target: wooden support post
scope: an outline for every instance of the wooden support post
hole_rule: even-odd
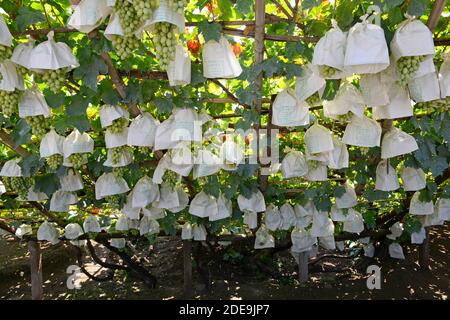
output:
[[[308,281],[309,280],[308,271],[308,263],[310,251],[305,251],[298,254],[298,263],[299,273],[298,271],[299,277],[299,281],[300,283],[304,283]]]
[[[28,241],[28,250],[30,254],[30,260],[31,282],[31,294],[32,300],[43,300],[42,272],[42,259],[40,247],[39,243],[35,241]]]
[[[193,293],[192,270],[192,244],[191,240],[183,240],[183,254],[184,276],[184,285],[183,292],[184,298],[189,299],[193,298]]]
[[[425,229],[426,236],[422,244],[420,245],[419,250],[419,264],[421,269],[424,270],[429,270],[429,243],[430,239],[429,234],[429,229],[427,226]]]

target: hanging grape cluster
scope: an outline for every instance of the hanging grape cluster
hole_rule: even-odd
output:
[[[120,195],[113,195],[105,197],[106,202],[107,202],[110,207],[110,208],[115,209],[120,209]]]
[[[36,73],[34,77],[35,81],[38,82],[45,82],[49,88],[52,92],[57,93],[61,90],[64,85],[64,84],[66,77],[66,73],[70,70],[67,68],[59,68],[61,69],[54,70],[50,70],[43,73]]]
[[[23,66],[19,65],[16,66],[16,67],[18,74],[24,77],[28,74],[28,69]]]
[[[37,115],[39,116],[30,116],[25,118],[26,121],[31,128],[32,132],[33,136],[34,135],[40,139],[45,135],[50,128],[51,124],[51,118],[46,118],[42,115]]]
[[[45,158],[47,165],[51,168],[49,169],[55,170],[59,168],[59,167],[63,162],[63,157],[59,154],[55,154],[51,156]]]
[[[129,147],[127,146],[121,146],[117,147],[114,147],[109,149],[109,151],[111,154],[112,164],[115,165],[119,164],[121,158],[123,154],[127,152],[129,149]]]
[[[314,106],[318,104],[321,100],[318,92],[316,92],[316,93],[312,95],[306,99],[306,103],[310,106]]]
[[[159,6],[159,1],[157,0],[150,0],[152,1],[144,0],[136,0],[132,3],[136,9],[137,16],[140,22],[141,23],[142,23],[151,18],[153,12],[155,8]]]
[[[1,111],[5,116],[9,117],[18,112],[19,94],[19,92],[20,91],[16,90],[11,92],[5,91],[0,91],[0,105]]]
[[[4,62],[3,61],[8,59],[12,56],[13,50],[11,47],[3,46],[5,45],[0,45],[0,62]]]
[[[142,154],[144,155],[152,153],[151,152],[151,148],[147,146],[140,146],[139,148],[138,146],[138,151]]]
[[[84,154],[78,153],[72,153],[68,158],[69,161],[72,165],[74,169],[79,169],[84,165],[85,161],[86,163]]]
[[[122,36],[114,35],[112,37],[112,44],[119,57],[122,59],[126,59],[127,58],[131,55],[133,51],[139,48],[139,41],[136,37],[135,35],[131,34],[131,35],[123,37]]]
[[[185,7],[187,6],[187,0],[169,0],[168,3],[170,8],[179,14],[184,14]]]
[[[321,65],[323,66],[319,66],[319,71],[320,75],[324,78],[329,78],[334,76],[339,70],[333,67],[325,65]]]
[[[115,119],[110,126],[107,127],[111,133],[116,134],[123,132],[123,131],[128,125],[128,120],[124,118],[120,117],[122,118]]]
[[[123,31],[126,35],[130,35],[139,27],[141,22],[139,18],[138,19],[137,7],[135,4],[127,0],[116,0],[114,7],[116,13],[118,14]]]
[[[155,24],[155,29],[153,39],[156,57],[162,69],[166,70],[170,61],[174,60],[175,50],[177,43],[176,34],[177,26],[166,22],[160,22]]]
[[[124,167],[114,167],[112,170],[112,172],[115,176],[120,177],[121,177],[125,174],[126,168]]]
[[[400,79],[398,83],[402,86],[406,86],[411,79],[412,79],[419,68],[420,67],[420,63],[425,59],[425,56],[408,56],[404,57],[401,57],[397,62],[397,67]]]
[[[2,177],[2,179],[6,189],[7,190],[11,192],[17,192],[18,195],[20,199],[26,199],[28,195],[28,191],[31,186],[31,180],[30,178],[18,177]]]
[[[414,108],[419,108],[427,112],[432,112],[436,111],[445,112],[449,110],[450,102],[450,97],[448,97],[444,99],[434,100],[426,102],[420,102],[415,104]]]

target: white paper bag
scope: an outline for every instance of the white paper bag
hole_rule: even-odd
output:
[[[421,227],[420,231],[419,232],[415,232],[411,233],[411,244],[422,244],[426,237],[426,232],[424,227]]]
[[[372,147],[379,146],[381,137],[382,129],[379,123],[374,120],[364,116],[360,118],[354,115],[351,119],[350,123],[347,124],[342,140],[342,142],[348,145],[352,145],[362,147]]]
[[[333,221],[338,222],[343,222],[347,220],[347,215],[345,215],[343,210],[338,208],[336,205],[332,205],[330,212],[331,218]]]
[[[347,39],[347,34],[341,31],[336,22],[333,18],[332,23],[332,28],[320,39],[315,48],[313,57],[312,64],[317,66],[322,71],[324,66],[331,67],[338,70],[333,74],[325,74],[321,72],[321,76],[326,79],[338,79],[344,76],[343,72],[338,72],[344,70],[344,65],[345,51]]]
[[[161,219],[165,217],[166,215],[166,211],[163,209],[152,207],[148,208],[142,208],[142,212],[144,216],[147,216],[154,219]]]
[[[67,225],[66,224],[64,235],[66,239],[72,240],[76,239],[80,236],[84,234],[83,230],[79,224],[75,223],[71,223]]]
[[[263,212],[267,209],[266,208],[264,197],[260,190],[257,190],[257,191],[251,194],[250,198],[247,198],[242,195],[239,195],[237,199],[238,204],[241,211],[245,211],[246,210],[256,212]]]
[[[199,179],[197,178],[215,174],[220,171],[221,167],[221,161],[220,157],[214,154],[210,151],[206,149],[200,149],[197,154],[194,161],[195,165],[194,164],[193,175],[194,179]]]
[[[121,150],[120,156],[114,160],[113,159],[113,149],[107,149],[107,159],[103,164],[104,166],[109,167],[115,167],[113,168],[128,166],[131,162],[132,164],[133,158],[131,152],[129,148],[128,148]]]
[[[187,222],[182,225],[182,231],[181,236],[182,240],[189,240],[193,238],[192,225],[189,223]]]
[[[339,197],[336,197],[336,204],[337,208],[342,209],[354,207],[358,203],[357,200],[357,196],[355,190],[351,185],[346,182],[344,185],[345,191],[343,195]]]
[[[199,142],[202,141],[202,122],[199,118],[197,113],[193,109],[187,108],[181,108],[173,111],[175,125],[175,129],[172,133],[172,140],[177,141],[195,141]]]
[[[19,165],[20,159],[13,159],[5,162],[0,172],[0,176],[9,177],[21,177],[22,175],[21,167]]]
[[[43,69],[48,70],[56,70],[62,68],[75,68],[79,66],[78,61],[72,53],[71,49],[66,43],[62,42],[56,42],[53,40],[54,32],[50,31],[47,35],[48,40],[43,42],[39,44],[33,49],[31,53],[33,58],[30,62],[29,69],[41,70]]]
[[[48,199],[47,195],[45,193],[41,192],[37,192],[35,191],[33,186],[31,186],[28,190],[27,196],[26,199],[21,199],[20,197],[16,198],[17,201],[28,202],[35,202],[44,201]]]
[[[94,147],[94,143],[93,139],[89,135],[89,134],[85,132],[81,134],[76,127],[65,139],[63,145],[64,157],[67,158],[71,155],[77,153],[89,153],[93,152]]]
[[[33,59],[32,52],[34,48],[35,43],[35,39],[31,38],[28,38],[28,42],[24,43],[20,43],[15,47],[12,55],[10,59],[11,61],[28,69],[30,69],[31,60]]]
[[[196,216],[203,218],[213,215],[213,216],[218,214],[218,209],[217,200],[213,196],[209,195],[202,191],[196,195],[191,202],[189,206],[189,213]]]
[[[22,224],[16,229],[15,236],[16,236],[21,239],[24,237],[22,236],[31,235],[32,235],[32,229],[31,225]]]
[[[132,146],[149,147],[153,147],[155,142],[156,131],[160,121],[155,120],[149,113],[143,113],[134,118],[129,126],[127,140],[128,145]]]
[[[158,234],[160,230],[160,226],[157,220],[152,219],[146,216],[145,216],[140,220],[139,227],[140,236],[148,234],[150,235],[154,234]]]
[[[203,76],[206,78],[236,78],[242,73],[242,69],[237,58],[236,57],[231,46],[228,42],[225,37],[221,37],[220,41],[210,40],[205,44],[202,51],[203,61]]]
[[[326,128],[316,123],[306,130],[304,137],[304,139],[308,152],[312,154],[330,151],[334,149],[331,132]]]
[[[383,29],[380,26],[380,10],[378,6],[375,14],[372,14],[369,19],[367,14],[361,17],[362,22],[356,24],[348,31],[347,43],[345,51],[344,68],[350,72],[356,73],[358,74],[377,73],[388,67],[390,63],[388,49]],[[370,20],[375,20],[376,24],[372,24]]]
[[[115,248],[120,249],[124,248],[126,245],[126,240],[123,238],[115,238],[110,240],[110,245]]]
[[[426,186],[426,177],[424,172],[421,168],[405,167],[401,169],[401,175],[403,183],[403,187],[405,191],[417,191],[425,188]]]
[[[373,244],[371,243],[368,244],[363,247],[364,251],[364,256],[373,258],[375,253],[375,248]]]
[[[116,222],[115,229],[118,231],[126,231],[130,229],[130,228],[129,224],[130,220],[129,218],[123,215],[120,215]]]
[[[207,236],[207,232],[205,227],[203,224],[199,225],[198,224],[194,224],[192,232],[194,241],[205,241]]]
[[[97,217],[92,215],[90,215],[84,220],[83,224],[83,228],[85,233],[97,233],[101,232],[101,227]]]
[[[334,250],[336,249],[336,245],[334,236],[332,234],[331,236],[323,237],[318,237],[320,247],[321,246],[327,250]]]
[[[334,99],[330,101],[325,100],[323,104],[324,115],[332,119],[338,120],[340,116],[345,115],[350,112],[359,117],[363,117],[364,113],[365,106],[365,102],[361,93],[353,84],[348,82],[344,82],[340,87]]]
[[[181,44],[177,44],[175,51],[174,61],[169,62],[167,70],[167,75],[169,80],[169,84],[172,86],[185,85],[191,83],[191,60],[187,51]]]
[[[346,232],[359,234],[360,233],[364,230],[364,221],[362,215],[357,211],[352,208],[350,208],[347,215],[343,225],[343,230]]]
[[[272,231],[275,231],[280,227],[282,218],[279,211],[278,207],[277,207],[273,204],[269,204],[267,207],[264,215],[265,219],[265,224],[268,229]]]
[[[333,150],[328,152],[329,153],[328,160],[327,164],[329,168],[334,169],[339,169],[348,168],[349,164],[349,152],[348,152],[346,144],[343,143],[338,137],[334,136],[332,137],[334,149]]]
[[[275,246],[275,240],[273,236],[269,233],[269,230],[262,225],[256,232],[255,235],[255,239],[254,248],[257,249],[274,248]]]
[[[426,25],[418,19],[414,19],[413,17],[410,17],[398,26],[390,45],[391,50],[396,62],[400,57],[411,56],[426,56],[428,59],[434,57],[435,51],[433,37],[432,33]]]
[[[376,170],[376,182],[375,189],[385,191],[392,191],[396,190],[400,187],[396,171],[388,162],[387,160],[381,160],[378,164]]]
[[[381,158],[386,159],[394,157],[405,154],[411,153],[419,148],[418,147],[417,143],[413,136],[406,133],[395,127],[392,127],[392,129],[384,134],[382,141],[381,150]]]
[[[115,36],[120,36],[124,38],[125,34],[121,25],[121,23],[119,15],[114,12],[112,12],[109,19],[107,27],[105,28],[104,35],[108,40],[112,41],[114,35]]]
[[[242,147],[235,142],[227,139],[221,146],[220,150],[220,154],[222,162],[223,163],[240,164],[244,159],[244,151]]]
[[[37,232],[37,239],[40,241],[47,241],[53,244],[53,245],[59,243],[59,232],[53,224],[47,221],[45,221],[45,222],[41,224]]]
[[[44,158],[49,157],[56,154],[63,155],[63,149],[64,137],[57,134],[55,130],[51,129],[47,134],[45,134],[40,144],[40,154],[41,158]]]
[[[315,237],[323,237],[330,236],[334,234],[334,226],[333,222],[328,216],[327,212],[322,212],[321,210],[320,212],[316,212],[313,216],[313,221],[311,229],[311,235]]]
[[[426,74],[420,77],[416,77],[408,82],[408,88],[412,99],[416,102],[426,102],[438,99],[440,98],[440,87],[438,77],[438,75],[434,72]]]
[[[145,30],[149,30],[152,31],[153,24],[160,22],[167,22],[174,25],[178,27],[178,31],[180,34],[184,32],[185,26],[185,22],[184,15],[178,13],[171,8],[167,0],[159,0],[159,7],[154,10],[151,19],[147,20],[137,31],[136,33],[141,33]]]
[[[434,206],[432,201],[422,201],[419,199],[420,195],[420,191],[416,191],[413,195],[411,199],[409,210],[409,213],[413,215],[430,215],[434,213]]]
[[[441,96],[441,98],[449,97],[450,95],[450,55],[448,52],[447,54],[443,54],[443,58],[444,60],[439,71],[439,81]]]
[[[0,13],[0,45],[8,47],[11,47],[12,45],[12,41],[13,37],[9,30],[9,29],[5,21],[2,13]]]
[[[75,194],[70,192],[59,190],[55,192],[54,192],[51,198],[50,205],[50,211],[55,212],[68,212],[70,208],[70,205],[75,204],[79,201],[78,200]]]
[[[96,199],[99,200],[108,196],[120,194],[128,192],[130,189],[127,184],[127,182],[123,178],[112,173],[103,173],[97,180],[95,184],[95,189]]]
[[[80,174],[72,169],[67,170],[67,174],[60,177],[61,190],[71,192],[73,192],[81,190],[84,188],[83,182]]]
[[[287,179],[295,177],[300,177],[306,175],[308,171],[308,165],[302,151],[292,150],[283,158],[281,165],[281,169],[283,177]]]
[[[391,258],[398,259],[405,259],[405,258],[402,247],[401,247],[399,243],[393,243],[389,245],[389,254]]]
[[[247,224],[250,229],[254,229],[257,228],[257,223],[258,221],[257,216],[257,212],[245,210],[244,212],[243,219],[244,224]]]
[[[179,142],[173,139],[172,132],[176,129],[175,124],[174,117],[172,114],[168,119],[164,121],[157,127],[156,132],[155,139],[154,150],[161,150],[170,149],[174,147]]]
[[[320,76],[317,68],[310,64],[302,67],[302,72],[300,76],[296,77],[295,86],[295,94],[299,101],[305,101],[309,97],[313,95],[314,93],[319,92],[325,87],[326,83],[325,79]]]
[[[316,238],[311,235],[310,232],[303,229],[298,228],[294,228],[291,233],[292,249],[291,247],[292,252],[299,253],[309,251],[313,248],[312,247],[316,242]]]
[[[273,103],[272,110],[272,124],[279,126],[290,127],[300,126],[304,126],[309,124],[309,111],[308,106],[305,101],[301,101],[295,96],[295,92],[289,88],[280,92],[276,97]]]
[[[395,82],[390,82],[385,85],[389,86],[388,91],[389,101],[386,105],[378,106],[374,106],[372,110],[373,112],[373,117],[375,120],[384,119],[395,119],[400,118],[409,117],[413,115],[413,109],[411,100],[407,89],[399,85]],[[376,90],[372,90],[376,93],[379,92]]]
[[[35,116],[42,115],[46,118],[51,117],[51,112],[49,107],[43,95],[35,85],[29,89],[25,90],[20,96],[19,103],[19,117],[24,118],[30,116]]]
[[[68,21],[67,25],[72,28],[74,28],[84,33],[88,33],[92,31],[102,24],[104,20],[111,12],[111,8],[107,6],[107,0],[83,0],[76,6],[75,6],[74,10]]]
[[[388,92],[389,92],[389,87],[386,83],[381,80],[381,76],[380,72],[375,74],[365,74],[360,77],[359,83],[362,95],[366,104],[370,107],[383,106],[388,104],[390,100]]]
[[[129,112],[127,111],[123,108],[119,106],[113,105],[104,105],[100,108],[99,113],[99,115],[102,128],[104,128],[112,125],[114,120],[116,120],[120,118],[128,119],[129,117]]]
[[[294,207],[294,211],[296,219],[295,226],[298,228],[307,228],[312,222],[312,213],[307,211],[304,207],[297,203]]]
[[[23,76],[18,73],[15,64],[9,60],[4,60],[0,65],[0,71],[1,75],[0,79],[0,90],[5,91],[11,92],[17,89],[20,90],[25,90]]]
[[[217,213],[213,211],[209,214],[209,221],[215,221],[228,218],[232,215],[232,204],[231,200],[228,199],[221,193],[217,199],[217,209],[218,207]]]
[[[296,218],[295,213],[293,207],[288,203],[286,203],[281,206],[279,211],[281,216],[281,223],[279,228],[282,230],[288,230],[293,226],[295,226],[296,222]]]
[[[440,198],[437,202],[437,212],[439,219],[445,221],[449,221],[450,219],[450,199],[446,198]]]
[[[136,183],[133,189],[133,194],[131,198],[131,203],[130,203],[133,208],[143,208],[149,205],[155,201],[158,201],[160,197],[160,194],[158,185],[154,183],[148,176],[144,176]]]
[[[327,167],[324,163],[316,161],[308,161],[308,172],[304,178],[309,181],[326,181],[328,180],[328,176]]]

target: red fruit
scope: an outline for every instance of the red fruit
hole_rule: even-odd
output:
[[[100,211],[100,209],[95,207],[91,209],[91,214],[94,215],[98,215]]]
[[[187,46],[190,52],[195,56],[197,56],[200,48],[200,42],[197,37],[197,39],[192,39],[187,41]]]
[[[240,43],[234,43],[232,47],[234,53],[238,58],[239,56],[240,55],[242,51],[242,47]]]
[[[250,142],[251,140],[249,135],[248,134],[245,138],[245,143],[246,145],[250,145]]]
[[[222,135],[222,140],[223,144],[225,141],[226,143],[227,137],[226,135]]]

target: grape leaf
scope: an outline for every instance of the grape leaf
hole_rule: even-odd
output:
[[[243,14],[247,14],[251,12],[251,8],[253,4],[253,1],[251,0],[237,0],[236,5],[236,9],[239,13]]]
[[[301,5],[304,10],[310,9],[314,7],[319,6],[322,2],[322,0],[305,0],[303,1],[302,1]]]
[[[60,184],[59,179],[57,175],[53,173],[49,173],[51,174],[46,174],[41,176],[37,176],[35,179],[35,190],[38,191],[45,193],[49,197],[56,191],[60,188]]]
[[[428,5],[429,0],[411,0],[408,6],[408,11],[407,9],[408,14],[415,16],[419,16],[423,15]]]
[[[28,26],[33,24],[36,23],[45,21],[45,18],[42,12],[31,8],[29,7],[22,7],[18,9],[18,14],[15,20],[18,28],[21,31],[25,31]]]
[[[205,20],[205,21],[200,22],[198,26],[200,31],[203,35],[206,43],[210,40],[214,40],[218,42],[220,40],[221,34],[222,26],[216,23],[212,22],[211,23]]]

